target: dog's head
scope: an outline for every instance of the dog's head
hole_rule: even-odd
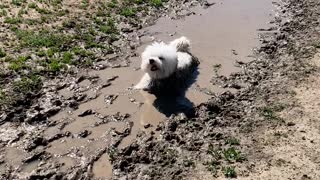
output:
[[[141,69],[145,72],[149,74],[152,79],[162,79],[168,77],[176,71],[178,62],[176,48],[172,46],[166,44],[162,42],[162,43],[155,42],[147,47],[142,54],[142,58]]]

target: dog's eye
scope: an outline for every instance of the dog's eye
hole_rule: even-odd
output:
[[[163,61],[164,59],[164,58],[160,56],[159,59],[159,60]]]

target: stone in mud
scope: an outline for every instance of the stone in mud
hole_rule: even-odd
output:
[[[113,100],[114,102],[118,97],[118,95],[109,95],[105,96],[104,100],[107,105],[109,105],[113,104]]]
[[[79,117],[83,117],[94,114],[95,112],[91,109],[87,109],[89,110],[84,111],[78,115]]]
[[[92,131],[84,130],[82,131],[78,134],[76,135],[80,138],[85,138],[92,133],[90,132]]]

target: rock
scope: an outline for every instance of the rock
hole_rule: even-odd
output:
[[[94,114],[95,112],[91,109],[89,109],[83,112],[78,115],[79,117],[83,117]]]

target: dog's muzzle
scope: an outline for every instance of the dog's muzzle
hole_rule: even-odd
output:
[[[151,65],[150,70],[153,71],[157,71],[159,69],[155,64],[155,60],[153,59],[149,59],[149,64]]]

